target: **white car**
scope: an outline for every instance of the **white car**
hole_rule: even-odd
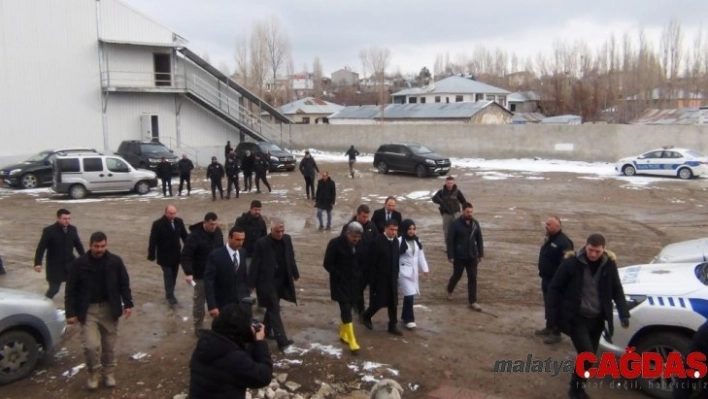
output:
[[[661,250],[653,259],[650,263],[668,263],[703,262],[708,261],[708,237],[703,238],[673,243],[668,245]]]
[[[614,333],[609,342],[603,334],[600,343],[600,351],[605,352],[612,352],[619,356],[625,353],[625,347],[636,347],[636,352],[659,352],[665,357],[667,353],[674,351],[687,353],[693,334],[708,318],[708,262],[698,263],[682,263],[646,264],[620,268],[619,273],[630,311],[630,328],[621,328],[618,313],[614,311]],[[665,381],[660,378],[653,380],[639,378],[637,382],[641,390],[657,398],[671,398],[670,381]]]
[[[701,176],[708,174],[708,157],[689,149],[671,148],[656,149],[634,157],[629,157],[620,159],[615,166],[615,170],[622,173],[627,176],[632,176],[640,174],[667,176],[677,176],[683,179],[688,179]]]

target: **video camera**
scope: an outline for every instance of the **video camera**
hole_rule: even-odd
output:
[[[262,322],[252,317],[251,324],[254,329],[255,333],[256,333],[260,332],[262,324]],[[240,303],[252,306],[256,304],[256,299],[252,297],[248,296],[250,297],[241,298]]]

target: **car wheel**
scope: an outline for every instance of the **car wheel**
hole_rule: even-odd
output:
[[[81,199],[85,198],[87,194],[87,190],[86,189],[83,185],[79,184],[74,184],[76,185],[71,186],[69,190],[69,194],[70,198],[75,199]]]
[[[379,161],[377,168],[380,173],[385,174],[389,172],[388,166],[385,161]]]
[[[689,352],[691,344],[691,338],[677,333],[667,332],[661,333],[654,333],[643,338],[639,342],[637,346],[637,352],[640,354],[646,352],[655,352],[660,354],[665,360],[669,352],[679,352],[685,355]],[[655,379],[651,379],[637,378],[639,388],[644,392],[655,398],[668,399],[672,398],[672,391],[671,387],[679,381],[675,380],[665,380],[662,376]]]
[[[35,367],[39,358],[39,350],[38,343],[32,335],[24,331],[15,330],[6,333],[0,336],[0,386],[26,377]]]
[[[428,173],[427,168],[423,165],[422,164],[418,164],[416,167],[415,172],[416,170],[416,175],[421,178],[426,177]]]
[[[678,171],[678,177],[682,179],[691,179],[693,176],[693,174],[690,168],[689,168],[683,167],[685,168],[680,168]]]
[[[20,183],[22,188],[25,189],[29,189],[38,187],[39,183],[39,180],[36,175],[29,173],[23,176]]]
[[[633,176],[636,174],[636,170],[633,166],[629,165],[625,165],[622,169],[623,174],[626,176]]]
[[[141,181],[136,184],[135,189],[135,190],[139,195],[143,195],[147,194],[150,190],[149,183],[145,181]]]

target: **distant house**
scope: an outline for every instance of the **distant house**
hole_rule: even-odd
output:
[[[307,124],[329,123],[328,117],[346,107],[340,105],[311,97],[306,97],[284,105],[278,108],[281,113],[287,116],[296,123]]]
[[[510,73],[505,76],[507,86],[510,87],[528,86],[530,84],[536,79],[533,73],[526,71],[520,71],[518,72]]]
[[[546,118],[546,116],[540,113],[536,112],[514,112],[511,124],[534,124],[541,123],[542,120]]]
[[[705,97],[700,93],[696,93],[685,90],[674,89],[674,90],[656,88],[648,92],[642,93],[627,97],[626,100],[628,103],[632,103],[643,108],[640,109],[649,108],[697,108],[708,105]]]
[[[447,104],[452,103],[479,102],[490,101],[495,102],[503,107],[507,107],[507,98],[510,93],[506,90],[483,83],[472,79],[459,76],[452,76],[436,82],[432,82],[427,86],[419,88],[411,88],[402,90],[392,94],[392,102],[395,104],[423,104],[440,103]]]
[[[507,98],[508,105],[507,107],[511,112],[534,113],[540,111],[540,95],[533,91],[524,91],[522,92],[515,92],[510,94]]]
[[[375,105],[355,106],[346,107],[337,113],[329,117],[330,124],[370,124],[381,123],[402,124],[409,123],[464,124],[506,124],[511,123],[512,113],[497,103],[490,101],[478,102],[418,104],[388,104],[383,107]]]
[[[690,108],[668,109],[658,110],[660,109],[650,109],[646,111],[640,116],[629,122],[632,124],[657,125],[708,125],[708,107]]]
[[[348,67],[344,68],[336,71],[331,74],[331,81],[334,86],[353,86],[359,84],[359,74],[353,71]]]
[[[546,124],[557,124],[574,125],[578,125],[582,124],[582,117],[577,115],[558,115],[560,116],[547,117],[542,120],[541,119],[541,123]]]

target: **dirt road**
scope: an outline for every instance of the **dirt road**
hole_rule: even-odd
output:
[[[257,198],[264,202],[263,215],[284,217],[288,234],[292,234],[301,275],[298,287],[299,306],[284,305],[283,315],[286,328],[297,345],[287,354],[275,353],[277,370],[303,386],[297,392],[315,393],[321,382],[347,384],[347,388],[370,388],[374,379],[395,378],[406,388],[405,398],[423,398],[439,388],[459,387],[498,397],[541,398],[565,397],[569,375],[544,373],[494,373],[494,361],[535,359],[572,360],[575,352],[566,336],[560,345],[546,346],[532,332],[543,324],[542,300],[536,262],[544,232],[542,224],[548,214],[558,214],[564,221],[564,229],[579,246],[592,231],[606,234],[609,248],[618,254],[620,266],[648,262],[664,244],[704,236],[708,211],[705,179],[689,181],[666,180],[646,185],[631,184],[624,180],[565,173],[504,172],[503,177],[474,169],[453,169],[458,185],[472,203],[485,235],[486,256],[479,270],[479,299],[485,313],[470,312],[466,306],[464,278],[451,301],[445,300],[444,287],[452,270],[443,253],[441,222],[430,195],[444,184],[442,178],[421,179],[409,176],[377,174],[363,162],[358,165],[361,173],[354,180],[348,178],[346,163],[320,163],[337,183],[338,200],[333,215],[333,232],[318,232],[313,203],[306,200],[300,173],[276,173],[270,177],[273,193],[245,193],[238,199],[212,202],[205,184],[190,197],[163,198],[153,193],[144,197],[133,195],[103,197],[74,202],[52,197],[48,189],[25,192],[0,190],[0,251],[9,273],[0,279],[1,286],[43,293],[46,288],[44,277],[31,269],[35,247],[43,226],[53,222],[56,209],[67,206],[85,244],[91,232],[102,229],[108,236],[109,250],[122,256],[128,267],[136,307],[132,318],[122,323],[119,344],[118,389],[90,394],[84,390],[85,370],[70,378],[61,375],[84,362],[76,329],[70,330],[62,350],[28,379],[1,388],[2,398],[47,398],[120,397],[168,398],[187,391],[189,371],[187,366],[195,341],[191,328],[191,288],[180,278],[177,293],[179,305],[171,309],[164,299],[160,268],[146,260],[147,242],[151,221],[161,216],[165,205],[174,203],[187,224],[198,222],[208,210],[217,212],[224,230]],[[337,339],[338,308],[329,298],[327,275],[321,265],[325,247],[362,202],[378,209],[387,195],[397,195],[402,215],[415,219],[431,270],[431,276],[421,282],[422,295],[417,298],[416,318],[420,329],[398,338],[386,333],[385,311],[374,317],[374,332],[354,323],[362,351],[353,358]],[[642,394],[606,386],[589,388],[589,394],[605,398],[639,398]],[[63,293],[54,302],[63,309]],[[137,353],[148,354],[138,360],[130,360]]]

